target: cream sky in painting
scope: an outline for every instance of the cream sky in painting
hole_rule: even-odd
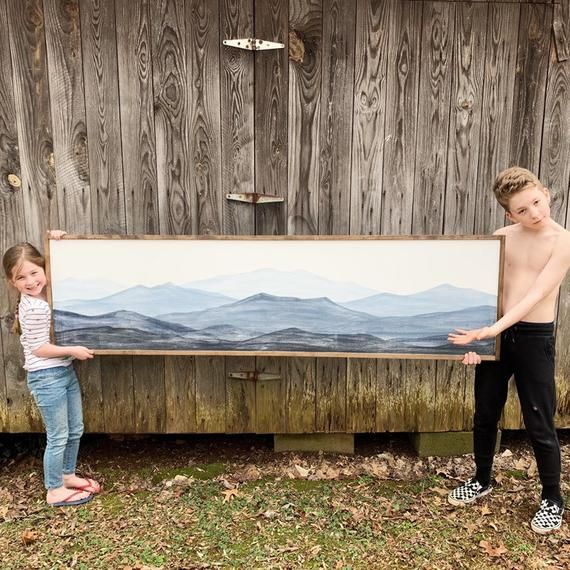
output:
[[[496,294],[498,289],[499,240],[336,240],[305,241],[269,240],[81,240],[65,239],[50,242],[50,261],[52,278],[56,281],[68,278],[111,281],[125,287],[141,284],[153,286],[168,282],[179,285],[223,275],[240,274],[264,268],[271,268],[285,271],[304,270],[331,280],[354,283],[381,292],[407,294],[422,291],[444,283]]]

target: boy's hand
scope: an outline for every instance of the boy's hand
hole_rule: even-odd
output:
[[[490,328],[491,327],[483,327],[483,328],[471,330],[456,329],[456,333],[450,333],[448,336],[448,342],[449,342],[455,345],[465,345],[477,340],[482,340],[494,336]]]
[[[60,230],[48,230],[48,238],[58,240],[62,238],[67,232]]]
[[[481,363],[481,357],[475,352],[467,352],[469,353],[465,353],[462,363],[465,365],[477,365]]]
[[[77,359],[80,360],[92,359],[94,356],[94,351],[85,347],[81,346],[74,346],[70,348],[70,355]]]

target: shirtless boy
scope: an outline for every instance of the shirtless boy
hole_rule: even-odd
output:
[[[469,504],[492,491],[491,473],[499,419],[507,397],[508,379],[514,375],[526,429],[533,446],[542,487],[541,504],[531,522],[531,529],[543,534],[560,529],[564,508],[560,487],[561,456],[560,447],[554,425],[555,404],[554,363],[554,322],[556,300],[561,283],[570,267],[570,233],[550,218],[550,194],[535,175],[521,167],[512,167],[500,173],[492,188],[512,225],[496,230],[495,235],[505,235],[505,267],[503,285],[503,317],[490,326],[475,330],[459,330],[449,335],[449,342],[458,345],[466,345],[473,341],[501,335],[501,361],[482,361],[474,351],[466,353],[463,364],[476,364],[475,385],[474,452],[476,468],[475,476],[451,492],[447,500],[454,505]]]

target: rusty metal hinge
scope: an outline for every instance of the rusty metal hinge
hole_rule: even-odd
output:
[[[283,43],[275,42],[254,38],[238,38],[236,39],[229,39],[223,40],[223,45],[253,51],[277,49],[282,49],[286,46]]]
[[[230,193],[226,194],[226,199],[236,201],[250,203],[254,204],[263,203],[273,203],[284,202],[284,197],[274,195],[262,194],[255,192],[249,192],[245,193]]]
[[[253,371],[231,372],[227,375],[230,379],[241,380],[257,381],[280,380],[282,375],[271,373],[263,373],[256,370]]]

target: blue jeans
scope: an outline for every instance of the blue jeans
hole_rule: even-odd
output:
[[[63,486],[63,475],[75,473],[80,440],[83,433],[83,423],[80,387],[73,366],[69,365],[28,372],[27,377],[28,386],[40,411],[46,429],[47,441],[44,457],[44,484],[48,490]]]

